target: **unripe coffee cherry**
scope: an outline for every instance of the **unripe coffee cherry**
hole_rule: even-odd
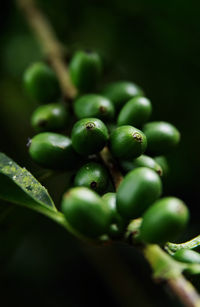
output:
[[[161,194],[162,190],[162,185],[161,180],[158,174],[154,171],[148,168],[144,167],[140,167],[135,169],[127,174],[124,179],[121,183],[117,192],[117,207],[119,214],[123,217],[128,219],[132,219],[140,217],[149,206],[157,199],[158,199]]]
[[[67,220],[71,225],[72,227],[83,235],[94,238],[106,233],[107,233],[110,222],[109,210],[99,195],[87,188],[83,187],[76,187],[71,189],[63,196],[61,208]]]
[[[143,130],[147,138],[148,144],[148,152],[149,152],[156,155],[160,155],[165,154],[169,152],[177,146],[180,140],[180,134],[178,130],[171,124],[166,122],[148,122],[150,123],[145,124]]]
[[[104,123],[100,120],[96,118],[85,118],[76,122],[72,130],[72,143],[74,148],[79,154],[86,155],[97,153],[102,150],[106,143],[108,139],[108,131]]]
[[[38,62],[33,64],[25,71],[24,76],[24,84],[28,94],[33,98],[39,101],[39,102],[46,103],[54,101],[59,98],[60,94],[60,91],[57,78],[54,72],[49,66],[44,63],[40,62]]]
[[[103,120],[109,120],[113,119],[114,115],[114,107],[111,101],[108,99],[102,96],[94,94],[90,94],[82,96],[74,101],[74,111],[77,118],[82,119],[80,118],[94,117],[99,118]]]
[[[131,125],[135,127],[139,127],[145,123],[149,118],[151,114],[152,110],[152,106],[150,100],[144,97],[135,97],[128,101],[122,108],[118,116],[117,122],[118,126],[125,125]]]
[[[120,126],[111,133],[110,140],[110,148],[114,156],[118,158],[124,159],[128,159],[135,158],[143,154],[146,149],[147,145],[146,137],[143,132],[136,128],[131,126]]]
[[[75,168],[80,160],[80,156],[76,153],[72,146],[71,139],[65,136],[60,134],[47,132],[43,132],[33,137],[30,144],[29,151],[31,157],[35,162],[44,167],[52,169],[66,169],[70,170]]]
[[[169,169],[169,165],[167,160],[165,156],[156,156],[155,158],[154,156],[154,160],[157,161],[155,162],[159,164],[162,169],[162,174],[164,177],[167,176],[170,170]]]
[[[117,111],[119,111],[127,101],[136,96],[142,96],[143,94],[143,92],[141,88],[137,85],[131,82],[123,81],[120,81],[109,84],[107,87],[106,85],[105,89],[102,92],[103,95],[108,98],[112,101]]]
[[[185,227],[188,221],[189,217],[189,212],[186,206],[182,201],[177,198],[173,197],[166,197],[161,199],[160,199],[153,204],[144,214],[140,230],[140,238],[144,241],[148,243],[154,243],[163,244],[168,241],[174,240],[182,231]]]
[[[101,74],[102,68],[102,62],[100,57],[97,53],[88,51],[77,51],[72,58],[70,63],[69,66],[69,70],[71,79],[74,84],[80,91],[81,92],[86,92],[92,90],[96,85],[97,81],[98,81]]]
[[[135,168],[138,167],[147,167],[153,170],[161,176],[162,176],[162,169],[160,165],[152,158],[149,156],[145,155],[141,155],[141,156],[133,160],[133,164]]]
[[[142,155],[137,158],[131,161],[121,161],[120,164],[124,171],[128,172],[136,168],[141,167],[147,167],[154,170],[156,172],[161,176],[162,176],[162,169],[160,165],[154,159],[149,156],[145,155]]]
[[[108,192],[110,193],[107,193],[102,196],[102,200],[106,203],[109,209],[110,215],[110,226],[108,231],[108,235],[113,238],[115,238],[121,235],[124,229],[126,224],[125,221],[120,215],[117,210],[116,203],[116,193],[114,193]]]
[[[81,167],[77,172],[74,181],[74,185],[77,186],[84,186],[89,188],[100,194],[105,193],[107,186],[108,186],[109,178],[107,171],[101,164],[93,162],[89,162]]]
[[[183,249],[185,248],[181,249],[175,252],[176,253],[172,256],[178,261],[187,263],[191,263],[198,264],[196,263],[200,264],[200,255],[199,253],[189,249]]]
[[[46,131],[54,131],[64,129],[66,125],[69,115],[67,110],[63,105],[56,103],[58,104],[51,104],[43,105],[37,108],[32,115],[31,119],[31,123],[34,129],[39,132]]]

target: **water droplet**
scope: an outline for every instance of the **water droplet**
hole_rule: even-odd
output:
[[[31,138],[28,138],[26,146],[29,147],[30,147],[32,141]]]
[[[32,187],[30,186],[26,186],[26,188],[28,191],[32,191]]]

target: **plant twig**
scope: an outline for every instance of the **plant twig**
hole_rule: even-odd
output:
[[[113,158],[108,148],[106,147],[104,147],[100,154],[104,164],[105,164],[109,171],[115,187],[116,189],[117,190],[120,184],[123,179],[123,177],[120,171],[119,170],[115,160]]]
[[[200,297],[196,290],[190,282],[186,280],[184,276],[181,274],[184,268],[184,264],[181,263],[175,260],[166,253],[157,245],[151,245],[153,244],[144,246],[144,254],[146,258],[150,264],[153,270],[154,274],[154,279],[159,282],[163,280],[166,284],[179,299],[183,304],[184,306],[193,307],[200,307]]]
[[[64,54],[62,46],[57,39],[53,30],[47,19],[45,17],[35,5],[34,0],[16,0],[18,5],[23,11],[30,25],[43,48],[44,53],[46,54],[58,78],[64,97],[73,98],[76,96],[76,90],[72,84],[69,75],[67,66],[64,61]],[[155,279],[165,281],[171,290],[180,300],[185,306],[192,307],[200,307],[200,297],[193,286],[184,278],[179,267],[177,267],[177,263],[172,265],[172,260],[169,255],[162,250],[158,245],[148,245],[144,247],[143,252],[146,258],[152,267]],[[108,168],[113,179],[116,189],[117,189],[123,178],[115,163],[109,150],[105,147],[101,153],[101,157],[104,163]],[[162,267],[159,277],[157,273],[161,263]],[[171,274],[166,274],[166,270],[169,270]],[[173,275],[176,270],[177,274]]]
[[[191,283],[186,280],[183,276],[184,275],[179,275],[178,277],[169,279],[167,280],[167,284],[170,289],[179,297],[181,301],[185,306],[192,307],[199,307],[200,305],[200,299],[199,295],[196,291],[196,290]]]
[[[58,40],[53,29],[47,19],[37,7],[35,4],[34,0],[16,0],[18,5],[23,11],[26,18],[40,44],[43,49],[44,54],[46,55],[52,67],[55,71],[57,75],[60,85],[64,98],[73,99],[76,95],[77,92],[70,79],[67,66],[64,59],[64,50],[62,46]]]

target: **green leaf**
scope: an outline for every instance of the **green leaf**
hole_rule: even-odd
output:
[[[0,152],[0,199],[32,209],[45,215],[56,222],[62,226],[75,236],[79,238],[85,240],[89,239],[85,237],[72,228],[61,212],[57,211],[53,201],[47,191],[33,176],[33,175],[24,168],[22,168],[11,159],[3,153]]]
[[[53,211],[57,211],[53,202],[47,190],[24,168],[22,168],[18,165],[11,159],[4,154],[0,152],[0,198],[7,201],[17,204],[25,206],[40,212],[46,209]]]

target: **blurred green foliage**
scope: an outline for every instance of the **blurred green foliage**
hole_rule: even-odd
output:
[[[181,146],[169,157],[171,168],[169,179],[165,183],[165,194],[180,197],[187,203],[191,211],[190,231],[185,234],[187,238],[199,232],[199,174],[200,170],[199,157],[200,153],[199,132],[200,97],[199,92],[200,48],[199,38],[200,28],[200,9],[198,1],[169,0],[165,1],[151,0],[74,0],[41,1],[39,3],[51,21],[60,40],[64,43],[69,54],[81,48],[91,48],[98,51],[103,56],[105,64],[105,72],[102,84],[112,80],[131,80],[141,86],[154,105],[152,120],[165,120],[173,123],[181,131],[182,137]],[[4,306],[11,306],[15,300],[15,306],[42,304],[46,306],[81,306],[104,305],[106,300],[111,306],[123,306],[116,298],[116,294],[98,274],[84,252],[85,248],[56,225],[35,213],[16,208],[6,216],[0,227],[0,239],[1,287],[3,295]],[[23,89],[21,80],[24,69],[33,62],[43,58],[40,48],[31,33],[23,17],[12,1],[8,1],[5,6],[1,20],[0,87],[0,119],[1,143],[0,150],[5,152],[20,164],[26,167],[36,175],[42,172],[29,158],[26,146],[27,139],[35,134],[30,126],[30,117],[37,104],[29,99]],[[117,246],[117,250],[141,291],[130,291],[135,306],[171,306],[173,302],[163,299],[162,289],[152,285],[149,270],[141,258],[133,249]],[[68,178],[64,175],[44,182],[58,205],[61,195],[68,185]],[[1,208],[5,212],[5,204],[1,203]],[[194,282],[199,286],[198,277]],[[146,294],[146,300],[141,300]]]

